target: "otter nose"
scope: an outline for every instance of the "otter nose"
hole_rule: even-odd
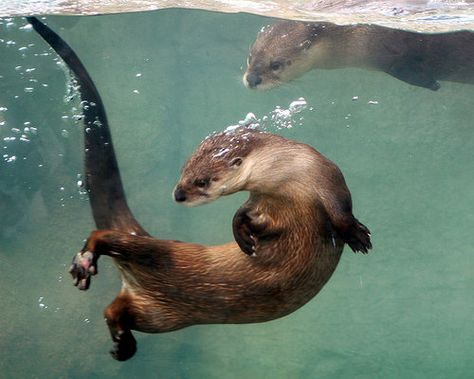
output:
[[[174,197],[176,202],[184,202],[186,199],[186,193],[179,187],[175,189],[174,193]]]
[[[262,79],[258,74],[254,73],[251,73],[247,75],[246,79],[249,87],[253,88],[262,83]]]

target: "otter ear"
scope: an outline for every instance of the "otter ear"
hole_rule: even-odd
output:
[[[242,163],[243,162],[242,158],[238,157],[235,157],[230,161],[229,166],[235,168],[239,167]]]
[[[301,46],[303,50],[307,50],[311,47],[312,43],[313,42],[309,39],[307,39],[301,43],[300,46]]]

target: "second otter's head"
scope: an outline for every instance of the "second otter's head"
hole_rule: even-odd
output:
[[[187,161],[182,170],[181,177],[175,187],[173,194],[175,201],[191,206],[195,206],[211,202],[221,196],[232,194],[244,188],[251,171],[252,163],[247,157],[259,143],[258,132],[244,128],[238,128],[237,130],[220,133],[206,138]]]
[[[284,21],[262,28],[258,35],[256,40],[251,48],[247,61],[247,68],[243,78],[244,85],[253,89],[268,89],[289,81],[298,77],[326,60],[329,52],[323,36],[326,28],[329,24],[291,21]]]

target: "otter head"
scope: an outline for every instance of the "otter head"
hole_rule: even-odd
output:
[[[255,42],[251,48],[247,61],[247,68],[243,78],[244,85],[253,89],[269,89],[296,78],[318,65],[318,61],[325,60],[326,50],[323,35],[326,24],[290,21],[286,21],[262,28]]]
[[[212,201],[222,196],[231,194],[244,189],[250,174],[252,164],[248,157],[255,145],[254,131],[244,128],[239,128],[236,130],[217,134],[209,137],[203,141],[183,167],[180,179],[175,187],[173,194],[175,201],[191,206],[201,205]]]

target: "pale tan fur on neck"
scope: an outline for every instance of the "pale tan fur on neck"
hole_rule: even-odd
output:
[[[268,196],[270,198],[280,198],[300,204],[313,203],[317,200],[317,190],[318,186],[317,179],[320,174],[318,171],[323,168],[327,160],[309,146],[304,144],[275,141],[252,152],[246,160],[245,172],[248,172],[246,183],[243,189],[256,194]]]

